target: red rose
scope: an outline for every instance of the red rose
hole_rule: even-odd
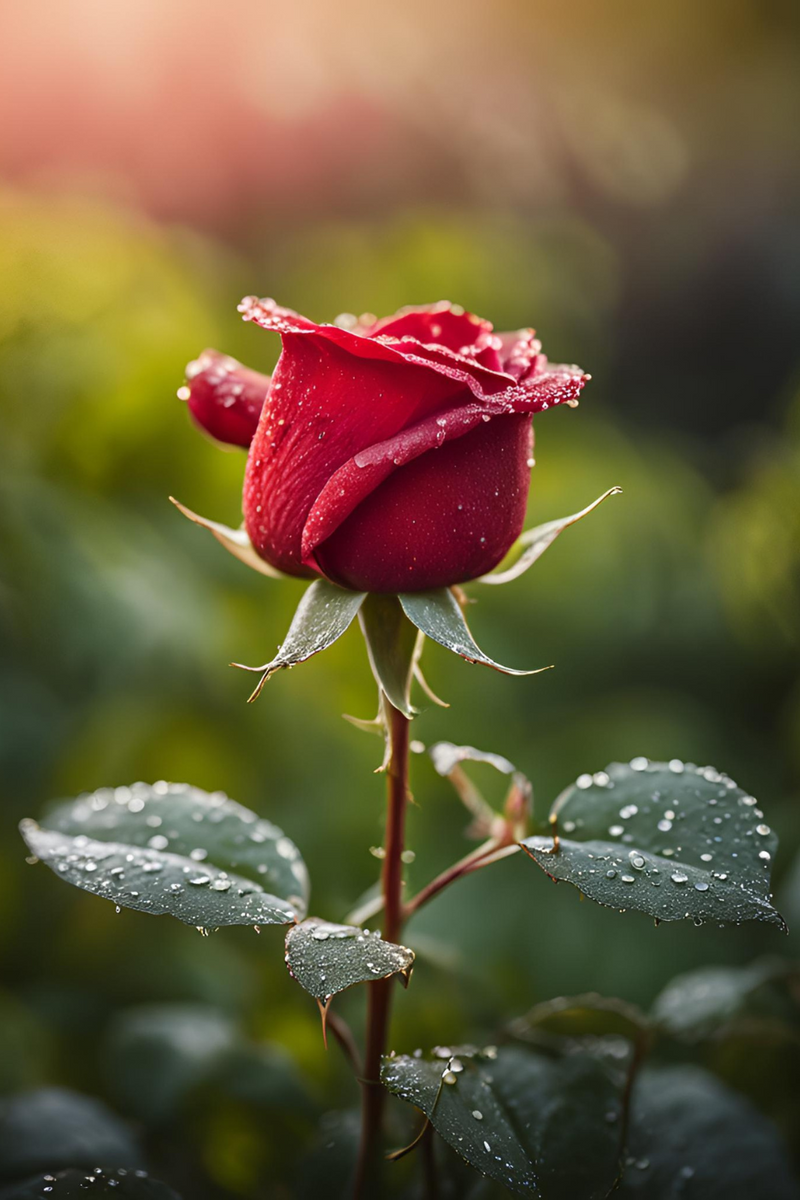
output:
[[[270,301],[247,297],[240,306],[244,319],[281,334],[282,350],[272,381],[209,351],[190,370],[186,394],[194,418],[216,438],[245,446],[252,436],[246,471],[243,506],[247,533],[260,558],[285,572],[305,576],[320,574],[347,588],[374,592],[415,591],[457,584],[488,572],[502,559],[522,530],[530,479],[533,413],[576,399],[587,378],[577,367],[549,365],[532,330],[496,335],[490,323],[447,303],[407,310],[380,321],[350,319],[346,325],[318,325]]]

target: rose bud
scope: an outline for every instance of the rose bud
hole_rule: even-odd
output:
[[[246,531],[259,557],[292,576],[320,574],[349,589],[377,592],[407,592],[450,586],[486,574],[504,557],[522,530],[532,468],[532,414],[561,403],[575,404],[587,377],[577,367],[549,365],[532,330],[496,335],[490,323],[447,303],[405,310],[384,320],[346,318],[336,325],[318,325],[269,301],[248,297],[240,306],[244,319],[281,334],[282,350],[248,455],[243,502]],[[210,396],[220,386],[207,384],[203,367],[192,380],[201,379]],[[204,391],[201,424],[212,431]],[[245,369],[233,364],[236,380]]]
[[[234,359],[208,348],[186,368],[186,384],[179,389],[178,397],[186,402],[193,419],[202,429],[219,442],[245,447],[251,444],[270,385],[270,377],[243,366]]]

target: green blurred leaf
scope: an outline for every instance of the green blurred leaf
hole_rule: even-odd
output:
[[[295,666],[329,647],[345,633],[365,600],[366,593],[348,591],[320,578],[312,583],[302,597],[278,654],[272,661],[259,667],[247,667],[242,664],[233,664],[245,670],[261,673],[261,679],[250,697],[251,701],[257,698],[268,679],[279,670]]]
[[[742,1097],[733,1092],[700,1068],[684,1066],[665,1069],[644,1069],[634,1085],[626,1164],[622,1185],[616,1193],[622,1200],[637,1196],[649,1200],[767,1200],[796,1200],[800,1194],[785,1148],[774,1126]]]
[[[550,668],[520,670],[502,666],[484,654],[476,644],[469,630],[461,608],[452,591],[446,588],[400,594],[399,599],[404,611],[410,620],[421,632],[447,649],[461,656],[469,663],[485,665],[503,673],[518,676],[531,675]]]
[[[110,1085],[121,1108],[141,1120],[157,1123],[173,1117],[185,1096],[197,1085],[211,1078],[238,1038],[233,1022],[217,1010],[203,1005],[175,1004],[171,1005],[148,1005],[121,1011],[109,1029],[103,1056]]]
[[[108,1200],[181,1200],[178,1194],[168,1186],[151,1178],[142,1170],[132,1171],[125,1168],[113,1169],[91,1169],[59,1171],[55,1174],[49,1172],[0,1191],[0,1200],[59,1200],[86,1200],[87,1191],[94,1197],[104,1197]]]
[[[314,917],[289,929],[286,938],[286,961],[290,974],[307,991],[325,1006],[335,994],[356,985],[400,974],[407,984],[416,956],[409,948],[382,940],[378,932],[369,932],[354,926],[333,924]]]
[[[558,798],[551,811],[551,823],[555,821],[558,837],[533,836],[520,843],[530,856],[553,880],[570,882],[593,901],[623,911],[633,908],[662,921],[685,919],[738,923],[750,919],[786,926],[771,902],[770,873],[778,838],[766,824],[755,800],[714,768],[700,768],[674,760],[670,763],[651,763],[642,757],[627,764],[615,763],[593,776],[584,775]]]
[[[410,702],[410,690],[414,670],[419,633],[405,615],[397,597],[380,594],[369,594],[359,612],[359,619],[367,646],[371,668],[378,684],[392,705],[410,719],[417,711]]]
[[[561,1037],[578,1038],[616,1036],[635,1042],[648,1030],[648,1018],[635,1006],[623,1000],[594,993],[586,993],[573,997],[560,997],[540,1003],[509,1025],[509,1032],[516,1038],[535,1041],[540,1032]]]
[[[54,1171],[69,1167],[91,1167],[99,1163],[134,1168],[142,1167],[142,1156],[126,1125],[98,1100],[63,1088],[50,1087],[33,1090],[8,1099],[0,1104],[0,1179],[9,1181],[44,1171]]]
[[[797,1009],[788,996],[779,995],[779,985],[797,980],[797,969],[794,965],[775,958],[759,960],[746,966],[721,966],[703,967],[676,977],[665,988],[655,1000],[652,1010],[652,1020],[667,1033],[675,1037],[696,1040],[719,1033],[722,1026],[736,1018],[753,1016],[771,1018],[791,1015],[791,1007],[797,1017]]]
[[[480,577],[476,582],[487,584],[502,584],[510,582],[520,576],[530,568],[564,530],[577,522],[590,513],[611,495],[621,494],[622,488],[615,486],[608,490],[592,503],[580,511],[568,517],[551,521],[526,531],[519,537],[509,553],[509,557],[515,558],[511,566],[505,567]]]
[[[603,1200],[619,1172],[619,1120],[622,1109],[622,1078],[593,1056],[579,1053],[554,1058],[516,1047],[484,1050],[441,1048],[429,1059],[405,1056],[384,1058],[382,1080],[389,1091],[419,1108],[446,1142],[473,1167],[518,1194],[548,1200]]]
[[[169,914],[200,929],[229,925],[285,924],[305,916],[309,888],[306,868],[295,845],[277,827],[220,793],[207,793],[189,785],[160,783],[102,790],[65,804],[49,814],[43,827],[30,820],[22,821],[21,830],[29,849],[66,882],[111,900],[118,906],[155,914]]]

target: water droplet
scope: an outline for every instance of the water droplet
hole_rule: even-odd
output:
[[[677,871],[672,873],[671,878],[672,882],[680,885],[685,884],[688,880],[688,876],[685,874]]]
[[[703,881],[699,881],[694,884],[694,889],[700,892],[706,892],[709,888],[709,884]]]
[[[480,1121],[484,1118],[482,1112],[476,1109],[472,1111],[472,1117],[476,1120]]]

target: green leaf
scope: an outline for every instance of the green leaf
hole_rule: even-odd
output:
[[[785,1149],[775,1127],[744,1098],[730,1090],[702,1069],[690,1065],[665,1069],[644,1069],[634,1085],[626,1167],[622,1183],[615,1195],[627,1200],[640,1196],[643,1200],[720,1200],[797,1200],[799,1193]]]
[[[517,676],[533,675],[547,669],[520,670],[509,668],[495,662],[481,651],[472,637],[460,606],[451,589],[441,588],[432,590],[400,594],[399,599],[404,611],[409,619],[421,632],[447,649],[461,656],[468,662],[487,666],[504,673]]]
[[[614,764],[592,776],[583,775],[557,799],[550,814],[559,838],[534,836],[520,843],[531,857],[553,880],[570,882],[595,902],[624,911],[632,908],[664,921],[684,919],[733,923],[755,920],[786,926],[771,903],[770,871],[778,840],[766,823],[755,799],[714,769],[680,762],[652,763],[641,757],[628,764]]]
[[[280,1045],[249,1042],[227,1015],[209,1005],[185,1003],[142,1004],[119,1012],[112,1023],[102,1047],[102,1057],[112,1095],[122,1111],[153,1127],[175,1118],[201,1087],[266,1108],[308,1113],[309,1101],[292,1059]]]
[[[307,871],[297,848],[278,828],[220,793],[210,794],[185,784],[158,783],[151,786],[139,783],[129,788],[106,788],[61,805],[48,815],[42,827],[27,819],[19,827],[30,850],[65,881],[126,908],[155,914],[168,914],[201,929],[230,925],[287,924],[305,916],[309,889]]]
[[[505,584],[517,578],[527,571],[549,547],[562,531],[574,524],[590,513],[610,496],[622,493],[622,488],[615,486],[607,491],[592,503],[582,510],[565,518],[553,520],[523,533],[512,548],[510,555],[519,555],[510,567],[481,576],[476,582],[487,584]]]
[[[50,1172],[0,1190],[0,1200],[81,1200],[86,1200],[87,1192],[93,1197],[101,1197],[107,1200],[180,1200],[179,1195],[168,1186],[151,1178],[142,1170],[133,1171],[125,1168],[98,1169],[94,1167],[87,1169],[70,1169],[54,1173]]]
[[[366,593],[345,590],[321,578],[310,585],[303,596],[292,620],[288,633],[275,658],[270,662],[258,667],[250,667],[237,663],[233,665],[245,670],[260,673],[262,677],[249,699],[255,701],[269,677],[279,670],[292,667],[328,648],[346,632],[364,601]]]
[[[476,1170],[531,1200],[603,1200],[618,1174],[623,1077],[587,1053],[552,1057],[518,1047],[490,1048],[482,1052],[469,1048],[437,1048],[432,1058],[390,1056],[383,1061],[382,1080],[389,1091],[421,1109],[443,1139]]]
[[[112,1092],[121,1109],[139,1120],[157,1124],[174,1116],[187,1094],[199,1084],[211,1078],[238,1040],[232,1020],[212,1007],[198,1004],[165,1004],[161,1005],[143,1005],[121,1012],[112,1023],[105,1043],[103,1058]]]
[[[252,544],[244,527],[235,529],[202,517],[192,511],[170,496],[171,503],[186,517],[195,524],[209,531],[224,548],[247,566],[264,575],[274,579],[286,579],[292,578],[274,567],[259,556]]]
[[[541,1033],[575,1039],[606,1037],[623,1037],[632,1042],[641,1038],[648,1030],[648,1019],[636,1006],[622,1000],[593,993],[587,993],[573,997],[559,997],[536,1005],[524,1016],[512,1022],[508,1030],[514,1037],[524,1041],[538,1042]]]
[[[779,984],[790,985],[797,980],[797,967],[776,958],[767,958],[742,966],[721,966],[703,967],[674,978],[654,1001],[652,1012],[653,1021],[669,1035],[692,1041],[719,1034],[723,1026],[737,1018],[750,1017],[780,1018],[791,1015],[791,1002],[782,994],[789,989]]]
[[[366,643],[371,667],[377,683],[393,706],[410,719],[419,711],[410,704],[410,691],[415,663],[415,655],[420,634],[407,618],[396,596],[380,594],[369,594],[359,612],[359,619]]]
[[[400,974],[406,983],[410,976],[415,956],[409,948],[382,940],[377,932],[370,932],[354,926],[333,924],[316,918],[311,918],[289,929],[286,938],[286,963],[292,977],[324,1006],[334,995],[355,985]]]
[[[133,1168],[142,1167],[142,1156],[126,1125],[99,1101],[73,1091],[57,1087],[47,1087],[30,1091],[0,1102],[0,1180],[9,1181],[44,1171],[54,1171],[69,1167],[91,1167],[99,1162]]]

